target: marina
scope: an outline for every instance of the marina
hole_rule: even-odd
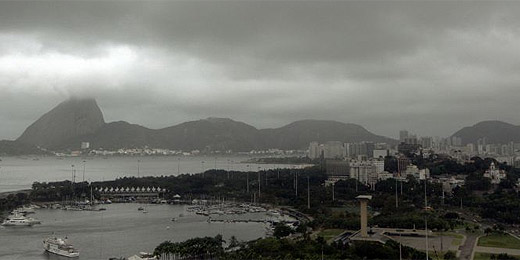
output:
[[[246,213],[238,215],[223,215],[215,221],[209,221],[207,216],[198,215],[187,208],[189,206],[161,204],[116,203],[101,205],[107,210],[99,211],[79,211],[48,208],[35,210],[34,217],[42,221],[42,224],[28,227],[0,227],[0,242],[3,246],[0,250],[0,260],[23,259],[31,260],[52,259],[63,259],[58,256],[44,251],[42,244],[43,240],[54,235],[61,237],[67,237],[69,242],[77,249],[80,255],[78,259],[107,259],[111,257],[128,257],[141,252],[152,252],[156,246],[167,240],[177,242],[184,241],[191,238],[217,235],[221,233],[227,242],[232,235],[242,242],[264,237],[269,231],[264,220],[268,218],[267,212]],[[147,210],[147,215],[140,212],[139,207]],[[220,221],[228,218],[237,220],[235,222],[227,221]]]

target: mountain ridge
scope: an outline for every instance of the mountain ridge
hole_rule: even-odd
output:
[[[27,128],[17,141],[23,143],[30,144],[54,150],[78,149],[82,142],[90,142],[92,148],[103,148],[108,149],[148,147],[182,150],[218,150],[249,151],[255,149],[267,149],[271,148],[288,149],[305,149],[311,141],[325,142],[334,140],[348,142],[367,141],[396,143],[394,139],[373,134],[360,125],[328,120],[317,120],[309,119],[296,121],[278,128],[259,129],[246,123],[227,118],[210,117],[205,119],[184,122],[179,124],[159,129],[153,129],[123,121],[105,122],[103,115],[96,101],[92,99],[81,100],[75,99],[65,101],[46,113]]]
[[[488,144],[490,143],[505,144],[511,142],[520,142],[520,126],[505,122],[497,120],[485,120],[477,123],[472,126],[468,126],[461,129],[454,133],[452,136],[460,137],[462,140],[462,144],[465,145],[469,143],[477,143],[478,139],[484,138],[485,137]]]

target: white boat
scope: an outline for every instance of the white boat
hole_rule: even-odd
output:
[[[17,212],[24,214],[30,214],[35,213],[35,212],[34,208],[30,207],[26,207],[24,206],[22,207],[21,207],[15,210]]]
[[[41,221],[37,219],[30,217],[26,217],[27,220],[34,225],[37,224],[41,224]]]
[[[79,257],[79,253],[71,244],[67,243],[66,239],[59,238],[55,237],[49,237],[43,241],[43,245],[45,250],[50,253],[56,254],[62,256],[68,257],[70,258]]]
[[[16,214],[17,215],[11,215],[9,216],[3,221],[2,226],[31,226],[36,223],[26,217],[25,216]]]
[[[139,255],[130,256],[128,259],[129,260],[157,260],[158,258],[152,254],[150,253],[144,252],[140,252]]]

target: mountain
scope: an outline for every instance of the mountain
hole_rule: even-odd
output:
[[[296,149],[306,148],[310,142],[315,141],[321,142],[332,141],[354,142],[369,141],[377,142],[396,143],[396,141],[392,139],[376,135],[370,132],[361,126],[354,124],[323,120],[300,120],[277,129],[269,129],[261,130],[265,148]]]
[[[0,140],[0,156],[7,156],[30,155],[41,155],[50,154],[46,152],[37,148],[36,146],[28,144],[21,143],[16,141],[4,140]]]
[[[227,150],[242,151],[246,151],[257,148],[261,142],[259,134],[259,130],[254,127],[244,123],[225,118],[210,118],[201,120],[188,122],[159,130],[160,135],[164,141],[157,146],[167,147],[184,150],[199,149],[204,149],[225,151]]]
[[[511,142],[520,142],[520,126],[515,125],[500,121],[484,121],[476,124],[470,127],[465,127],[453,134],[452,136],[460,137],[462,139],[462,143],[465,145],[469,143],[477,143],[478,139],[485,138],[487,143],[498,143],[505,144]]]
[[[23,143],[35,145],[53,150],[76,150],[80,148],[81,142],[90,142],[91,148],[99,148],[110,149],[147,147],[181,150],[187,151],[196,149],[200,150],[223,151],[231,150],[236,151],[249,151],[255,149],[277,148],[282,149],[304,149],[313,141],[337,141],[352,142],[367,141],[397,143],[392,139],[375,135],[358,125],[333,121],[315,120],[304,120],[295,122],[280,128],[260,130],[245,123],[226,118],[210,118],[182,123],[177,125],[160,129],[152,129],[122,121],[105,123],[102,114],[95,100],[90,99],[84,100],[74,99],[62,103],[43,116],[30,126],[17,141]]]
[[[154,147],[154,140],[156,130],[154,130],[138,125],[122,121],[113,122],[107,123],[100,127],[94,132],[88,134],[75,136],[53,145],[51,149],[63,150],[70,149],[75,150],[79,149],[82,142],[89,142],[92,148],[116,149],[123,148],[128,148],[149,146]]]
[[[103,114],[94,99],[79,99],[73,98],[61,103],[49,112],[45,114],[27,128],[21,136],[16,140],[22,143],[51,148],[66,141],[74,137],[94,133],[105,125]]]

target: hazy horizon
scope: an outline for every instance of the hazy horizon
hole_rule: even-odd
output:
[[[72,96],[96,98],[108,122],[121,120],[155,129],[210,117],[223,117],[244,122],[258,128],[279,127],[294,121],[305,119],[331,120],[357,124],[376,134],[396,138],[399,130],[406,129],[421,136],[449,136],[461,128],[486,120],[499,120],[518,125],[520,117],[514,109],[520,97],[516,68],[520,66],[520,22],[518,2],[412,2],[294,1],[268,2],[252,1],[98,2],[65,2],[59,1],[19,2],[0,2],[0,123],[0,139],[14,140],[33,122],[56,105]]]

